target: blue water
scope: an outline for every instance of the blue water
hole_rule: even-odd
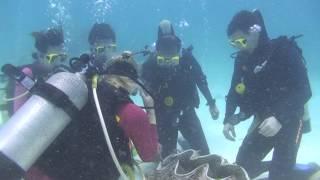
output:
[[[280,35],[291,35],[304,34],[304,38],[298,39],[299,45],[303,48],[309,71],[310,79],[313,91],[313,97],[310,103],[310,115],[312,119],[312,132],[304,136],[299,153],[298,162],[309,162],[314,161],[320,163],[320,145],[318,141],[320,125],[319,117],[320,97],[320,80],[319,76],[320,64],[320,58],[318,54],[320,50],[320,0],[301,1],[297,0],[271,0],[265,1],[257,0],[122,0],[21,0],[0,0],[0,64],[6,63],[23,64],[31,62],[30,54],[34,51],[32,39],[30,33],[59,23],[63,24],[67,39],[68,54],[74,57],[88,50],[87,36],[92,24],[97,21],[111,23],[117,33],[118,45],[121,50],[138,50],[147,44],[151,44],[156,40],[157,25],[161,19],[168,19],[173,22],[177,33],[182,39],[185,47],[191,44],[195,46],[194,53],[208,77],[209,85],[216,98],[222,115],[218,121],[211,120],[208,110],[204,104],[204,100],[198,111],[212,153],[216,153],[222,155],[233,162],[237,151],[250,122],[246,122],[237,126],[237,142],[229,142],[222,136],[222,120],[225,106],[224,97],[228,90],[233,69],[233,61],[229,56],[234,50],[229,46],[226,31],[227,26],[232,16],[238,11],[244,9],[250,10],[257,8],[261,10],[264,16],[267,28],[271,37],[276,37]],[[138,58],[141,63],[143,58]]]

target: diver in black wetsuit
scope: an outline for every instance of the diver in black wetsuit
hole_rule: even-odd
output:
[[[95,23],[92,27],[89,33],[88,40],[88,41],[90,45],[90,56],[93,61],[90,63],[92,63],[97,67],[99,71],[101,71],[106,67],[101,67],[109,60],[113,58],[111,57],[118,55],[116,51],[117,49],[116,38],[116,34],[111,25],[106,23]]]
[[[181,54],[181,41],[175,34],[171,23],[164,19],[160,24],[158,32],[158,39],[156,43],[156,52],[152,53],[147,61],[143,64],[142,71],[142,78],[145,84],[151,91],[155,99],[155,104],[158,126],[159,139],[162,146],[162,156],[165,157],[171,153],[176,152],[178,130],[190,144],[192,149],[199,150],[201,154],[209,154],[209,149],[199,120],[196,114],[195,108],[198,107],[200,102],[197,90],[198,87],[207,100],[210,110],[213,119],[218,119],[219,113],[215,103],[215,99],[211,95],[206,78],[199,64],[192,54],[191,49],[184,49]]]
[[[263,20],[262,16],[258,10],[252,12],[246,11],[241,11],[234,16],[228,27],[228,34],[231,45],[240,50],[236,55],[233,75],[230,89],[227,98],[226,111],[224,123],[224,134],[227,139],[234,140],[235,135],[234,126],[240,122],[254,116],[255,122],[251,129],[243,141],[236,158],[236,163],[240,165],[246,169],[251,178],[258,176],[262,169],[268,168],[270,180],[278,180],[292,179],[292,172],[296,162],[296,158],[302,134],[302,118],[304,111],[304,104],[309,100],[312,95],[305,65],[302,56],[301,50],[297,45],[294,40],[283,36],[276,39],[269,39]],[[271,165],[267,166],[262,162],[263,158],[273,149],[274,150]],[[234,115],[236,107],[240,107],[240,112]]]
[[[32,35],[35,41],[34,46],[37,51],[32,54],[33,62],[30,64],[25,64],[20,66],[19,69],[35,80],[48,79],[52,75],[58,72],[67,71],[71,70],[65,65],[64,65],[67,58],[67,54],[65,53],[64,36],[62,27],[52,27],[47,30],[36,32],[32,32]],[[6,96],[10,98],[6,100],[6,109],[10,117],[30,98],[30,94],[26,94],[27,90],[13,79],[10,79],[6,88]],[[13,97],[17,97],[22,96],[19,98],[12,98]]]

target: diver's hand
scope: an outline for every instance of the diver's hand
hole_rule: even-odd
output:
[[[140,96],[142,97],[143,101],[145,107],[152,107],[153,109],[154,105],[154,101],[153,98],[142,89],[140,89]]]
[[[223,131],[223,135],[224,133],[225,138],[231,141],[235,141],[236,135],[234,127],[235,126],[229,123],[226,123],[224,126]]]
[[[272,137],[276,135],[280,130],[282,127],[282,126],[278,120],[273,116],[272,116],[268,118],[263,121],[259,127],[259,133],[266,137]]]
[[[246,114],[242,112],[237,113],[239,114],[235,114],[229,117],[227,121],[229,123],[235,126],[236,125],[240,123],[242,121],[246,120],[247,118]]]
[[[219,110],[216,105],[215,103],[214,105],[210,105],[209,108],[210,113],[213,120],[217,120],[219,118],[219,114],[220,114]]]

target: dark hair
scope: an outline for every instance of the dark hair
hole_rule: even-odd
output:
[[[176,48],[179,52],[181,48],[181,41],[175,34],[175,32],[173,27],[170,21],[166,20],[162,20],[158,28],[158,37],[156,43],[156,50],[159,51],[165,51],[169,49]],[[161,28],[164,28],[164,26],[161,26],[162,22],[165,22],[167,26],[169,23],[170,27],[168,28],[170,28],[169,32],[163,32],[165,31]]]
[[[164,36],[169,35],[176,36],[175,33],[174,29],[171,23],[170,26],[170,32],[166,34],[165,34],[159,25],[158,30],[158,39],[159,39]]]
[[[252,25],[257,24],[261,26],[261,23],[259,19],[261,17],[257,17],[257,16],[254,12],[246,11],[248,10],[243,10],[239,12],[232,18],[232,19],[228,26],[227,33],[228,36],[230,36],[235,32],[239,30],[245,33],[247,33],[249,30]]]
[[[49,47],[52,46],[58,46],[64,43],[64,38],[63,31],[61,27],[57,28],[51,28],[46,31],[34,32],[33,31],[32,35],[35,39],[35,45],[36,49],[42,53],[46,53]]]
[[[138,70],[136,62],[133,59],[129,58],[127,59],[112,59],[108,61],[106,65],[106,69],[105,73],[108,74],[119,75],[128,77],[132,79],[133,80],[137,80],[138,78]]]
[[[97,40],[102,39],[111,39],[115,44],[116,40],[116,36],[115,33],[110,25],[105,23],[95,23],[90,31],[88,39],[88,41],[92,46]]]

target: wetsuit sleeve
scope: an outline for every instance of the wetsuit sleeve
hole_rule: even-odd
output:
[[[300,51],[295,47],[291,47],[293,48],[287,49],[283,59],[285,60],[283,66],[285,69],[282,71],[287,72],[286,78],[287,88],[290,90],[285,98],[279,100],[279,102],[272,106],[273,115],[279,120],[281,124],[286,124],[292,119],[289,117],[296,117],[295,113],[304,113],[298,111],[299,109],[303,110],[304,104],[311,98],[312,94],[310,86],[306,68],[301,55]],[[296,115],[300,116],[299,114]]]
[[[215,103],[215,101],[211,94],[211,93],[208,86],[207,78],[202,69],[200,65],[197,61],[193,55],[189,55],[191,56],[191,65],[190,67],[194,76],[197,86],[207,101],[207,104],[210,105],[214,105]]]
[[[128,103],[119,108],[118,115],[120,118],[119,126],[123,129],[127,137],[131,139],[136,148],[139,155],[142,160],[147,162],[152,161],[157,157],[158,151],[158,137],[156,125],[153,125],[149,123],[147,114],[140,108],[134,104]]]
[[[152,81],[154,67],[153,69],[153,62],[152,62],[154,55],[151,54],[146,61],[142,64],[141,73],[141,79],[144,83],[144,84],[148,89]]]
[[[234,88],[235,87],[237,82],[239,82],[239,80],[237,79],[241,78],[239,73],[238,66],[238,61],[236,58],[234,65],[234,69],[232,77],[231,84],[226,100],[226,109],[224,121],[224,124],[226,124],[228,119],[234,114],[238,105],[238,96],[235,91]]]

